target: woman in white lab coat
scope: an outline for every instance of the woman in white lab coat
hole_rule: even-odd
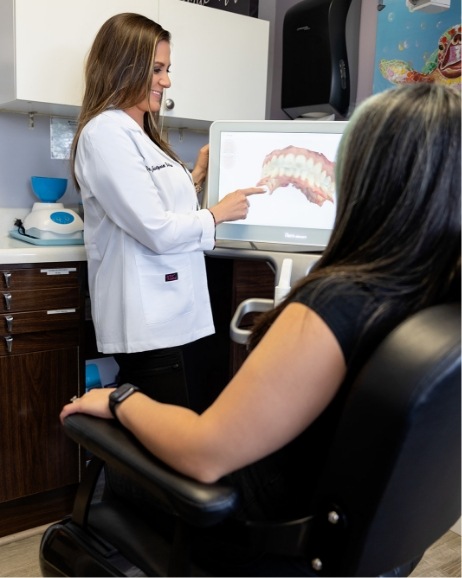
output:
[[[170,34],[155,22],[139,14],[125,13],[110,18],[98,32],[88,57],[85,73],[86,87],[72,154],[75,182],[82,195],[84,210],[84,235],[88,261],[88,275],[92,314],[99,352],[114,355],[120,367],[119,383],[130,381],[159,401],[188,405],[181,346],[213,333],[214,329],[206,277],[204,250],[214,249],[215,224],[246,217],[249,205],[248,196],[265,190],[256,188],[235,191],[210,210],[199,210],[197,194],[206,176],[208,160],[208,146],[201,148],[194,170],[190,173],[159,132],[158,121],[164,92],[170,85]]]

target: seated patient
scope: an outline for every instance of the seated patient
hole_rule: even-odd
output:
[[[461,94],[439,84],[419,84],[391,89],[369,98],[356,109],[341,140],[336,169],[338,206],[334,230],[327,248],[308,276],[299,282],[281,305],[260,316],[252,334],[248,359],[215,401],[201,416],[186,408],[159,403],[137,391],[115,406],[116,418],[154,454],[183,474],[207,483],[229,475],[240,488],[243,500],[236,518],[279,521],[305,517],[310,513],[309,489],[313,487],[342,401],[360,367],[385,335],[407,317],[424,308],[453,298],[460,299],[460,283]],[[237,552],[222,548],[216,575],[278,576],[309,575],[309,562],[302,559],[295,562],[269,555],[251,556],[244,551]],[[82,412],[109,419],[114,417],[109,408],[110,389],[94,389],[62,409],[61,420],[71,413]]]

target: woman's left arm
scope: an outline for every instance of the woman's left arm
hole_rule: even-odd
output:
[[[286,307],[231,381],[211,406],[200,415],[181,407],[158,403],[139,393],[135,393],[117,407],[117,417],[151,452],[177,470],[203,482],[213,482],[225,475],[266,456],[290,442],[315,420],[335,396],[346,373],[346,367],[341,349],[334,335],[326,324],[313,310],[299,303],[291,303]],[[109,394],[101,390],[91,390],[88,394],[63,408],[62,417],[77,410],[103,417],[111,417],[107,406]]]

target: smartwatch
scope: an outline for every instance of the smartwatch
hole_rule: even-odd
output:
[[[139,388],[129,383],[125,383],[115,389],[109,396],[109,408],[113,416],[117,419],[116,410],[116,406],[125,400],[131,395],[139,390]]]

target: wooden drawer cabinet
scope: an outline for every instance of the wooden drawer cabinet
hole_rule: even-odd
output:
[[[52,354],[46,352],[9,356],[0,360],[1,396],[2,401],[0,427],[0,519],[3,506],[7,506],[7,502],[33,495],[38,496],[42,493],[75,483],[79,480],[79,459],[77,446],[63,434],[58,416],[62,405],[68,401],[74,386],[65,383],[71,378],[75,380],[78,373],[78,357],[74,348],[71,347]]]
[[[79,325],[80,315],[79,307],[73,306],[63,308],[43,310],[39,311],[13,312],[0,314],[1,324],[0,335],[13,335],[22,333],[37,332],[50,331],[69,328],[77,329]]]
[[[40,351],[55,350],[70,347],[78,347],[79,343],[77,330],[77,326],[75,329],[62,330],[58,331],[50,332],[45,331],[32,333],[24,333],[17,335],[8,335],[3,337],[3,341],[0,347],[0,355],[24,354],[25,353]]]
[[[79,395],[83,391],[85,362],[83,352],[85,263],[0,266],[0,536],[50,522],[68,513],[80,475],[81,459],[78,446],[63,434],[59,420],[60,409],[74,395]]]
[[[2,290],[29,289],[48,289],[52,287],[77,287],[79,283],[79,274],[80,270],[79,265],[75,266],[58,266],[54,264],[47,266],[38,265],[18,268],[18,265],[12,267],[0,266],[0,286]]]
[[[2,288],[0,292],[0,313],[2,320],[0,327],[0,355],[55,349],[79,344],[79,322],[82,315],[82,287],[80,266],[47,267],[40,266],[0,268],[0,281]]]
[[[41,290],[18,290],[2,291],[2,300],[0,308],[0,312],[33,311],[39,308],[43,310],[54,310],[73,307],[77,307],[79,303],[79,291],[78,287],[70,288],[52,288]]]

